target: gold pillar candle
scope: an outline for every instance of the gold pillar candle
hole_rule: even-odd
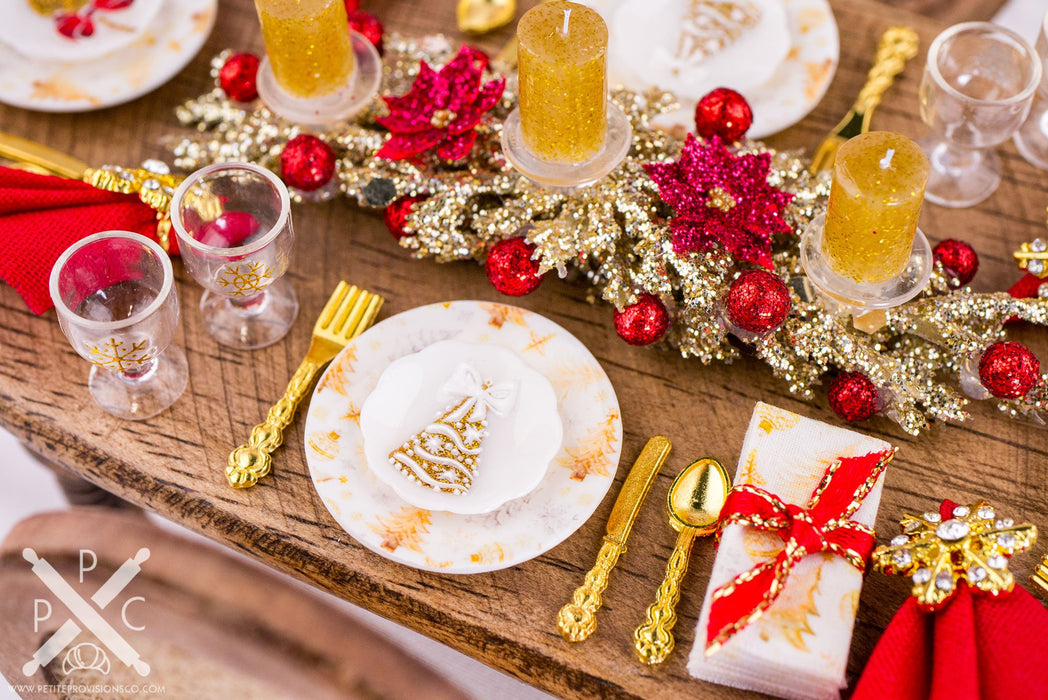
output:
[[[255,0],[268,58],[276,81],[285,92],[299,98],[313,98],[328,95],[348,83],[354,68],[354,54],[348,28],[347,16],[343,0]]]
[[[532,153],[544,160],[565,163],[583,162],[597,154],[604,145],[606,126],[606,59],[608,32],[605,22],[597,12],[577,3],[556,0],[535,6],[521,18],[517,29],[518,52],[519,108],[523,142]]]
[[[920,147],[910,139],[894,132],[871,132],[854,137],[842,145],[836,156],[821,245],[821,249],[834,273],[859,283],[880,283],[894,278],[905,269],[910,256],[929,173],[929,162]]]

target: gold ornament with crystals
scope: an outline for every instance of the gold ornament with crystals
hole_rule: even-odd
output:
[[[1029,549],[1036,542],[1037,528],[1029,523],[1015,524],[1011,518],[998,518],[995,509],[983,501],[970,505],[954,505],[949,518],[944,520],[939,512],[930,512],[919,515],[906,514],[901,521],[903,533],[892,539],[890,546],[880,546],[871,554],[874,568],[887,574],[897,574],[910,577],[913,584],[912,593],[921,608],[927,611],[938,609],[950,599],[961,581],[978,591],[995,596],[1012,591],[1016,580],[1008,568],[1008,559]]]
[[[511,69],[495,61],[485,72],[485,82],[501,71],[510,78],[501,102],[479,123],[473,152],[465,161],[449,164],[434,159],[390,160],[373,157],[390,135],[373,120],[386,108],[379,99],[346,126],[318,135],[334,147],[340,159],[338,175],[342,192],[365,207],[381,208],[405,197],[422,198],[410,205],[399,243],[417,257],[446,262],[468,259],[483,261],[494,243],[525,231],[542,271],[577,272],[593,287],[592,301],[600,298],[620,309],[635,303],[642,294],[651,293],[675,310],[675,320],[663,341],[703,363],[733,360],[738,354],[720,317],[720,305],[730,283],[744,268],[722,246],[678,256],[674,251],[667,220],[673,214],[644,170],[644,163],[673,160],[680,155],[684,139],[651,126],[654,117],[677,108],[673,95],[658,90],[640,94],[617,88],[610,96],[628,115],[634,134],[629,154],[620,166],[597,184],[565,194],[541,188],[512,169],[501,153],[501,123],[515,103]],[[737,146],[736,153],[770,153],[769,184],[794,195],[782,214],[794,233],[773,240],[774,268],[792,288],[793,312],[776,331],[752,341],[753,350],[792,391],[810,400],[827,371],[863,372],[887,401],[884,413],[914,436],[932,421],[966,421],[968,400],[953,382],[972,354],[1005,337],[1004,322],[1013,317],[1048,326],[1048,299],[1014,299],[1005,293],[977,294],[951,280],[938,265],[926,290],[914,300],[873,319],[854,320],[828,311],[811,292],[799,262],[798,239],[811,219],[825,210],[830,174],[810,175],[808,156],[747,141]],[[276,170],[283,145],[300,132],[300,127],[278,119],[263,106],[246,106],[227,100],[219,88],[178,108],[178,120],[198,131],[174,145],[175,165],[190,170],[225,160],[248,160]],[[407,93],[423,59],[435,68],[452,59],[457,48],[441,35],[410,38],[388,34],[381,95]],[[1048,408],[1048,387],[1043,379],[1023,398],[992,401],[1011,416],[1036,415]],[[213,63],[215,78],[226,57],[222,54]]]

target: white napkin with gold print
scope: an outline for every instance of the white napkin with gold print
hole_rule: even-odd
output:
[[[705,646],[712,593],[740,573],[775,557],[783,548],[783,540],[775,534],[740,525],[728,525],[723,531],[688,664],[689,673],[697,678],[734,687],[760,691],[786,698],[812,699],[835,698],[845,685],[845,672],[863,575],[843,558],[827,552],[806,556],[794,566],[780,595],[763,615],[727,640],[721,648],[707,657]],[[885,441],[805,418],[767,404],[757,403],[743,445],[734,484],[751,484],[778,496],[785,503],[805,506],[829,465],[840,457],[854,457],[892,449]],[[873,528],[883,484],[883,473],[851,519]]]

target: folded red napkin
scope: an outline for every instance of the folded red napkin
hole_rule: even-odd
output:
[[[123,230],[136,232],[156,241],[157,214],[136,195],[109,192],[77,180],[37,174],[0,166],[0,278],[16,289],[33,313],[40,314],[52,307],[48,286],[51,269],[58,258],[71,244],[91,234],[108,230]]]
[[[949,700],[982,700],[1043,697],[1048,679],[1048,649],[1043,644],[1043,631],[1048,625],[1048,611],[1024,589],[1018,587],[1002,600],[973,594],[964,582],[945,610],[932,614],[920,611],[914,598],[909,598],[896,614],[878,644],[858,684],[852,700],[892,698],[896,700],[923,700],[927,698]]]
[[[852,700],[1002,700],[1043,697],[1048,693],[1048,646],[1043,644],[1043,633],[1048,627],[1048,611],[1029,593],[1017,585],[1010,591],[995,596],[972,590],[962,579],[943,608],[932,612],[921,611],[916,597],[910,596],[897,612],[878,642],[852,696]],[[952,517],[956,503],[945,500],[939,510],[944,521]]]

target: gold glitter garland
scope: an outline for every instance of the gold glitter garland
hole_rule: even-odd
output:
[[[728,285],[742,269],[722,248],[684,255],[674,253],[666,219],[672,214],[643,168],[644,163],[678,158],[684,140],[649,125],[654,116],[677,107],[671,94],[655,90],[642,95],[619,89],[610,96],[626,113],[633,128],[633,142],[626,160],[604,180],[568,195],[543,189],[518,174],[504,159],[499,141],[502,121],[515,103],[515,78],[506,70],[509,78],[503,100],[480,122],[476,144],[468,161],[448,165],[435,160],[401,161],[374,158],[389,134],[373,120],[385,110],[379,99],[347,126],[319,135],[337,150],[340,190],[364,207],[381,208],[403,196],[423,196],[407,216],[400,244],[417,257],[446,262],[467,259],[484,260],[492,244],[522,232],[535,247],[542,271],[582,275],[601,299],[619,308],[634,303],[642,292],[657,295],[676,316],[663,341],[704,363],[730,360],[739,354],[721,319],[720,306]],[[795,195],[782,214],[795,233],[775,241],[773,256],[776,269],[790,285],[794,309],[778,330],[751,343],[756,354],[797,394],[812,400],[814,387],[832,369],[863,372],[889,401],[883,412],[914,436],[932,420],[964,421],[968,399],[947,383],[989,344],[1004,337],[1003,323],[1013,317],[1048,326],[1048,299],[1015,299],[1005,293],[981,294],[957,288],[937,264],[931,283],[918,299],[884,313],[871,328],[856,328],[851,318],[828,312],[811,293],[799,263],[798,239],[809,221],[824,210],[829,191],[829,172],[812,177],[804,154],[776,151],[754,141],[739,145],[738,153],[771,153],[770,184]],[[179,122],[198,131],[173,144],[176,166],[189,170],[228,160],[249,160],[278,171],[282,146],[302,130],[259,106],[231,102],[217,89],[177,108]],[[382,94],[403,94],[411,87],[421,59],[436,67],[453,58],[456,48],[443,35],[410,38],[387,34]],[[1048,408],[1048,376],[1022,398],[993,401],[1010,416],[1037,415]],[[211,62],[215,78],[228,51]],[[489,80],[498,66],[490,67],[483,80]]]

